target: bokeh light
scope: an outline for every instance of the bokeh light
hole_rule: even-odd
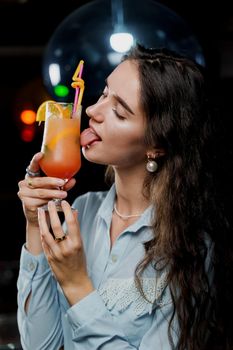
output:
[[[30,142],[34,139],[35,135],[35,126],[33,125],[26,125],[28,126],[23,126],[20,131],[20,136],[22,140],[22,141],[26,142]]]
[[[36,113],[35,111],[30,109],[25,109],[27,110],[23,110],[20,115],[20,120],[21,120],[23,124],[30,125],[34,123],[36,119]]]
[[[59,84],[54,87],[54,92],[56,96],[60,97],[64,97],[68,96],[69,92],[69,91],[68,87],[64,85]]]

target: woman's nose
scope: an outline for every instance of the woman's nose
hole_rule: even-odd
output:
[[[102,111],[98,103],[98,102],[94,104],[87,107],[86,109],[86,113],[88,117],[97,121],[98,122],[102,122],[103,120],[103,116]]]
[[[91,105],[87,107],[85,113],[86,111],[86,115],[90,118],[91,118],[92,106],[93,105]]]

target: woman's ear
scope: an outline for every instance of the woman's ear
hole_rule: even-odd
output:
[[[159,158],[165,156],[166,153],[164,149],[162,148],[156,148],[149,150],[147,153],[147,157],[153,159]]]
[[[165,155],[165,153],[164,149],[155,148],[155,149],[147,151],[146,155],[147,157],[147,159],[146,168],[149,173],[155,173],[158,169],[159,165],[157,160],[161,157]]]

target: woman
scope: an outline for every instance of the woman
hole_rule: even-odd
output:
[[[191,61],[167,50],[154,50],[136,46],[106,80],[106,86],[100,99],[86,110],[90,127],[82,133],[81,142],[85,158],[91,162],[108,165],[107,176],[114,181],[109,191],[88,193],[76,199],[72,206],[77,210],[73,211],[65,199],[62,203],[66,224],[61,224],[51,198],[65,198],[68,190],[74,186],[76,180],[72,179],[64,186],[64,191],[56,189],[65,184],[59,179],[39,176],[38,160],[42,157],[41,153],[35,154],[29,166],[25,179],[19,182],[19,197],[22,202],[27,223],[26,234],[26,243],[22,250],[18,287],[18,321],[22,344],[24,349],[78,349],[138,349],[142,350],[163,349],[232,349],[232,321],[227,320],[226,310],[232,312],[232,282],[226,290],[226,277],[231,275],[232,252],[227,227],[215,200],[209,167],[210,163],[209,144],[211,125],[205,93],[204,79],[199,68]],[[47,223],[49,219],[40,207],[49,201],[50,229]]]

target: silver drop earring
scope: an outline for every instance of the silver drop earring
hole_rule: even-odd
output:
[[[158,168],[158,165],[156,161],[152,158],[151,159],[148,155],[148,158],[146,166],[147,171],[153,173],[154,171],[155,173]]]

